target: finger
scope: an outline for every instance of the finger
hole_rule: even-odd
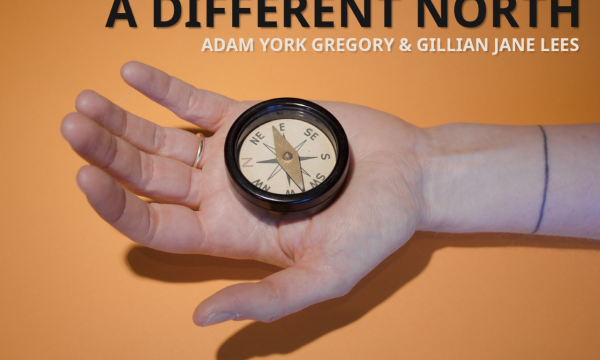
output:
[[[233,285],[221,290],[201,303],[194,312],[193,321],[200,326],[208,326],[230,320],[256,320],[264,322],[270,322],[319,302],[344,295],[350,290],[354,283],[350,284],[344,281],[340,281],[329,269],[322,269],[306,268],[299,265],[281,271],[270,276],[257,283],[245,283]]]
[[[222,124],[224,119],[233,109],[236,101],[221,95],[205,90],[198,89],[174,77],[170,76],[164,72],[139,62],[128,62],[121,69],[122,78],[131,86],[146,96],[169,109],[181,118],[215,133]]]
[[[191,133],[180,129],[165,128],[127,112],[107,99],[92,90],[86,90],[79,94],[76,100],[76,108],[78,112],[87,116],[114,135],[123,139],[144,152],[178,160],[189,165],[193,164],[198,146],[198,138]]]
[[[124,189],[118,184],[105,172],[94,166],[83,166],[77,175],[77,184],[87,197],[88,201],[97,213],[107,222],[124,235],[136,242],[159,250],[182,253],[195,252],[202,247],[203,237],[202,226],[196,212],[183,206],[155,204],[149,204]]]
[[[164,157],[143,153],[124,140],[113,135],[90,119],[79,113],[74,113],[68,115],[63,121],[61,128],[62,135],[70,144],[74,151],[91,164],[100,167],[129,189],[138,194],[146,196],[161,202],[176,203],[195,208],[199,206],[202,188],[202,172],[178,161]]]

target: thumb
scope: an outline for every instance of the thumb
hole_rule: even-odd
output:
[[[299,264],[274,274],[257,283],[242,283],[227,287],[219,291],[199,304],[194,313],[193,320],[198,326],[208,326],[231,320],[255,320],[263,322],[271,322],[289,314],[296,312],[316,303],[344,295],[351,289],[354,284],[346,284],[341,278],[330,273],[302,267]]]

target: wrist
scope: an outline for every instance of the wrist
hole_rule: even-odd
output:
[[[423,174],[423,208],[418,230],[446,232],[507,232],[530,233],[534,230],[539,214],[540,204],[543,194],[544,158],[542,136],[538,126],[525,127],[456,123],[424,129],[427,139],[419,150],[419,157]]]

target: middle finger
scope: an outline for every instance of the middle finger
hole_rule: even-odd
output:
[[[193,164],[198,146],[198,138],[189,132],[183,130],[163,127],[128,112],[104,97],[93,91],[87,90],[78,95],[76,102],[76,108],[78,112],[93,120],[112,134],[123,139],[140,150],[150,154],[159,155],[178,160],[189,165]]]
[[[77,153],[88,162],[104,170],[119,182],[136,194],[145,196],[160,202],[180,204],[193,208],[199,208],[202,186],[202,171],[176,160],[161,156],[149,154],[139,150],[128,142],[112,134],[92,120],[79,113],[73,113],[64,118],[61,130],[63,135]]]

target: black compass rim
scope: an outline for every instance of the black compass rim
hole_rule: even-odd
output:
[[[226,139],[224,151],[226,167],[230,181],[236,192],[249,203],[260,208],[274,212],[298,212],[316,207],[320,204],[327,202],[340,191],[347,174],[349,158],[349,146],[346,134],[340,123],[329,111],[317,104],[306,100],[294,98],[277,98],[258,103],[241,114],[232,125]],[[296,194],[276,194],[270,193],[255,186],[243,175],[239,166],[239,150],[243,141],[252,130],[266,122],[281,118],[288,118],[291,113],[296,113],[300,120],[310,123],[320,129],[329,139],[332,143],[336,152],[336,163],[330,175],[318,186],[310,190]],[[276,117],[280,114],[286,114],[286,117]]]

